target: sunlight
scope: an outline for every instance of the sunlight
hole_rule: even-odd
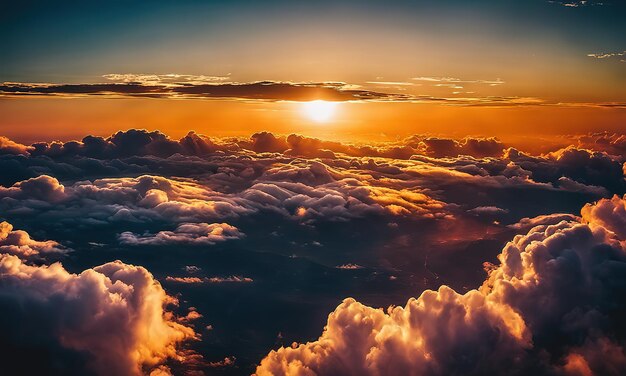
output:
[[[334,114],[336,107],[339,104],[336,102],[330,102],[322,100],[316,100],[312,101],[303,103],[303,111],[306,116],[313,121],[322,123],[330,120]]]

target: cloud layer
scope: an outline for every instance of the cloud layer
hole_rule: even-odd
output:
[[[526,235],[518,236],[506,245],[499,257],[500,265],[491,270],[487,279],[479,289],[460,294],[444,285],[436,291],[426,291],[416,299],[410,299],[404,307],[391,307],[386,311],[369,307],[348,298],[330,315],[324,332],[318,340],[272,351],[255,371],[259,375],[340,375],[349,374],[372,375],[399,374],[431,375],[452,374],[558,374],[579,375],[597,374],[616,375],[626,371],[625,333],[621,323],[626,293],[626,255],[623,232],[625,198],[615,197],[584,208],[582,221],[563,221],[558,218],[551,223],[534,227]]]
[[[0,277],[0,304],[7,307],[2,318],[11,325],[2,348],[14,349],[10,365],[17,368],[26,353],[37,352],[43,361],[35,373],[63,374],[74,368],[85,374],[101,372],[101,365],[124,355],[116,372],[131,375],[146,372],[251,374],[271,348],[286,347],[266,358],[257,372],[348,372],[450,374],[468,366],[478,374],[505,368],[516,372],[560,373],[577,368],[605,372],[595,359],[594,346],[612,352],[618,371],[622,336],[602,295],[614,300],[623,292],[599,275],[622,263],[626,152],[623,135],[604,133],[561,137],[552,145],[515,146],[494,138],[467,137],[461,139],[416,135],[398,141],[373,144],[344,143],[297,135],[279,135],[263,132],[240,138],[214,138],[192,132],[177,140],[159,132],[132,129],[104,137],[88,135],[79,141],[21,144],[5,139],[0,150],[0,234],[0,248],[6,269]],[[325,316],[346,296],[355,296],[339,306],[329,318],[327,331],[318,342],[289,348],[289,343],[318,335]],[[102,327],[115,328],[102,335],[123,338],[123,346],[101,350],[96,340]],[[526,303],[554,299],[567,313],[545,303],[541,316],[526,307]],[[400,303],[428,288],[436,289],[387,312],[369,307]],[[573,295],[565,300],[552,294],[569,283]],[[171,301],[157,280],[181,303],[166,307]],[[480,290],[470,290],[484,282],[483,263],[491,275]],[[41,323],[20,341],[30,322]],[[502,251],[502,245],[518,233],[528,233],[517,237]],[[574,326],[560,329],[554,322],[564,321]],[[586,206],[579,218],[580,206],[605,198],[594,205]],[[162,333],[154,340],[145,331]],[[491,265],[500,253],[501,266]],[[493,362],[484,361],[485,354],[493,355]],[[549,251],[538,252],[539,243]],[[564,338],[557,344],[549,338]]]

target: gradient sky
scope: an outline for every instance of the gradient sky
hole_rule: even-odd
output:
[[[626,0],[238,1],[17,1],[0,1],[0,334],[0,374],[81,376],[400,375],[542,375],[549,376],[626,375]]]
[[[245,100],[236,95],[219,98],[203,98],[199,101],[135,98],[109,99],[109,93],[96,93],[86,98],[67,100],[80,94],[63,92],[63,98],[50,98],[55,92],[36,99],[0,90],[0,128],[4,134],[27,142],[39,137],[68,139],[84,133],[108,134],[117,129],[136,127],[162,130],[177,137],[191,129],[215,135],[245,134],[264,129],[284,133],[295,132],[349,138],[393,137],[416,133],[473,134],[503,136],[528,132],[579,133],[601,129],[620,130],[626,117],[626,56],[626,5],[622,2],[532,1],[398,1],[394,2],[340,1],[292,2],[288,1],[78,2],[54,3],[30,1],[1,4],[0,82],[73,84],[116,83],[109,74],[159,75],[172,74],[216,77],[211,83],[247,83],[261,81],[302,83],[343,82],[347,88],[402,95],[408,98],[384,101],[356,100],[338,107],[337,115],[322,127],[303,116],[299,105],[273,97],[271,101]]]

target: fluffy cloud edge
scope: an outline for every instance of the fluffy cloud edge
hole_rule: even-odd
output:
[[[619,328],[620,313],[624,310],[626,255],[623,245],[626,197],[616,196],[582,208],[582,218],[554,216],[552,222],[545,218],[525,235],[519,235],[505,246],[499,257],[500,265],[491,269],[488,278],[479,289],[460,294],[444,285],[437,291],[427,290],[418,297],[410,299],[404,307],[389,307],[387,311],[368,307],[351,298],[345,300],[330,314],[324,331],[318,340],[272,351],[259,364],[255,375],[330,375],[353,374],[369,375],[402,374],[436,375],[445,374],[525,374],[529,373],[555,375],[620,374],[626,370],[625,334]]]
[[[115,261],[85,270],[79,274],[70,273],[58,262],[48,265],[30,265],[23,253],[16,255],[4,253],[0,255],[0,303],[11,311],[17,322],[0,324],[3,328],[4,342],[12,343],[11,336],[30,332],[28,328],[37,319],[39,327],[44,327],[48,331],[32,333],[30,337],[15,338],[16,350],[34,348],[44,343],[81,354],[87,354],[86,365],[89,371],[101,375],[141,375],[160,365],[169,358],[183,363],[184,357],[179,354],[178,346],[184,342],[199,338],[193,329],[179,323],[171,312],[166,310],[166,306],[177,304],[177,300],[169,296],[149,271],[142,267]],[[17,371],[24,365],[11,363],[11,359],[5,359],[3,367]],[[2,226],[4,234],[16,233],[6,221]],[[40,242],[32,240],[28,234],[22,231],[31,243],[45,245],[52,241]]]

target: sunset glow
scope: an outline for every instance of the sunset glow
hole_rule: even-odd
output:
[[[321,123],[327,122],[332,119],[336,109],[337,103],[333,102],[329,102],[321,100],[314,100],[316,101],[305,102],[302,104],[305,115],[311,120]]]
[[[47,376],[446,376],[621,376],[626,374],[626,111],[626,2],[614,0],[388,0],[252,1],[248,0],[54,1],[0,1],[0,375]]]

